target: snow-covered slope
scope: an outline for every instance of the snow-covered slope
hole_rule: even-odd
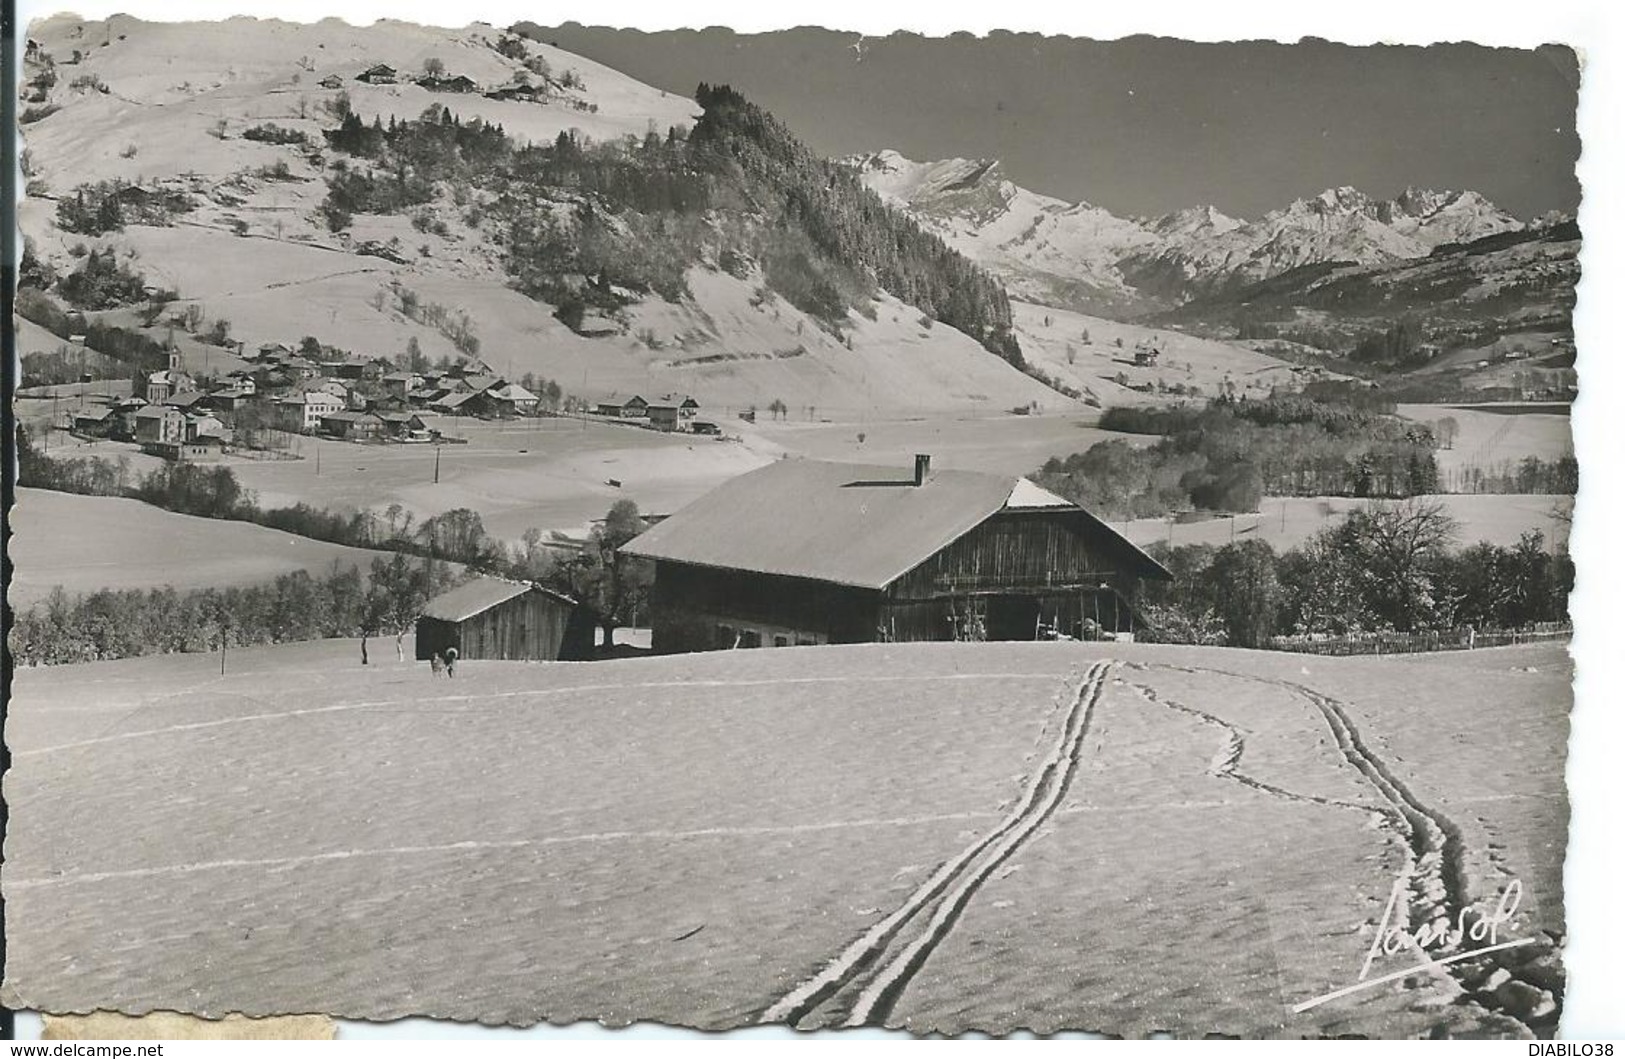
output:
[[[549,143],[563,130],[600,142],[693,124],[698,106],[584,58],[480,24],[454,30],[387,21],[358,27],[333,18],[312,24],[238,18],[212,23],[152,23],[120,15],[99,22],[60,15],[31,25],[27,82],[49,65],[56,77],[22,128],[30,184],[20,223],[37,256],[62,276],[82,266],[84,249],[112,248],[151,285],[177,293],[176,311],[198,304],[208,320],[227,320],[233,341],[296,343],[307,334],[360,355],[396,356],[414,339],[429,358],[458,355],[442,330],[402,311],[396,285],[454,317],[466,313],[479,340],[479,358],[504,374],[536,373],[589,400],[615,392],[690,392],[712,407],[782,402],[830,411],[996,410],[1065,400],[945,324],[923,322],[919,310],[885,297],[834,333],[778,298],[760,294],[761,275],[740,279],[702,264],[689,274],[690,296],[671,304],[653,296],[629,308],[615,332],[587,338],[558,322],[551,306],[511,289],[497,235],[471,218],[467,190],[442,186],[429,206],[433,227],[403,214],[357,214],[345,231],[331,232],[319,213],[337,155],[321,135],[338,124],[330,106],[343,94],[364,122],[414,119],[435,103],[465,121],[479,116],[521,142]],[[162,226],[134,223],[99,237],[64,232],[56,224],[57,201],[81,185],[116,179],[184,194],[194,206]],[[490,99],[483,92],[542,76],[552,79],[546,99],[537,102]],[[410,81],[437,60],[445,78],[468,77],[477,92],[431,91]],[[279,144],[244,137],[246,130],[265,123],[304,134],[306,143]],[[398,83],[370,84],[356,77],[379,63],[395,68]],[[110,311],[108,323],[134,326],[133,307]]]
[[[1229,217],[1211,206],[1195,206],[1152,219],[1125,219],[1091,203],[1070,203],[1029,191],[1007,179],[997,161],[955,159],[918,163],[889,150],[847,159],[882,198],[902,206],[949,243],[1003,277],[1015,297],[1099,314],[1129,316],[1177,304],[1196,294],[1252,282],[1306,265],[1340,260],[1373,267],[1424,257],[1436,247],[1527,227],[1476,192],[1409,189],[1392,200],[1377,200],[1351,187],[1329,189],[1249,222]]]

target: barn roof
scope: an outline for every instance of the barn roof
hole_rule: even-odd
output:
[[[1120,544],[1132,565],[1145,577],[1168,576],[1161,566],[1094,516],[1018,477],[956,470],[932,471],[921,486],[914,486],[912,469],[784,459],[733,479],[621,547],[627,555],[809,579],[880,590],[1005,507],[1075,510]]]
[[[492,607],[534,590],[566,603],[575,604],[570,598],[533,584],[480,576],[429,601],[422,612],[423,616],[445,621],[456,622],[465,620]]]

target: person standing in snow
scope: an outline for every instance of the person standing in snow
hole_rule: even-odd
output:
[[[454,677],[454,669],[458,654],[456,648],[448,648],[445,653],[445,665],[447,678]]]
[[[444,664],[441,653],[435,652],[431,657],[430,661],[431,665],[431,676],[437,679],[440,675]]]

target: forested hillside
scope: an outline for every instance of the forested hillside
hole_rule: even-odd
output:
[[[100,23],[63,16],[33,25],[25,65],[22,315],[32,322],[20,351],[35,377],[124,377],[162,367],[171,342],[196,379],[241,368],[236,351],[313,339],[339,355],[472,363],[503,375],[553,380],[581,401],[625,393],[687,393],[720,415],[782,405],[808,417],[1067,406],[1067,398],[1023,362],[1000,284],[812,154],[785,126],[732,90],[706,86],[704,106],[568,52],[481,23],[453,30],[385,21],[367,27],[246,20],[225,24],[156,24],[119,16]]]
[[[687,295],[686,269],[703,264],[745,278],[758,271],[764,287],[838,332],[849,310],[867,313],[877,286],[936,320],[956,327],[1016,366],[1023,364],[1004,290],[995,280],[871,192],[847,169],[816,157],[781,123],[728,87],[701,85],[696,97],[704,112],[693,129],[651,130],[643,137],[594,144],[564,131],[549,145],[519,145],[498,126],[433,106],[416,120],[364,123],[340,98],[334,108],[340,123],[325,134],[330,147],[353,160],[330,174],[323,212],[331,229],[344,230],[356,213],[409,213],[423,231],[445,223],[433,210],[439,186],[449,186],[467,224],[488,230],[502,246],[504,266],[515,289],[556,306],[556,316],[578,333],[590,333],[601,318],[651,294],[673,302]]]

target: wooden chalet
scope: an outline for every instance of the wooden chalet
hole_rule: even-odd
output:
[[[399,439],[424,433],[426,429],[424,421],[415,413],[408,411],[384,411],[375,413],[382,424],[383,434],[387,437]]]
[[[119,422],[117,415],[112,407],[104,406],[96,406],[75,412],[72,417],[72,432],[89,437],[108,437]]]
[[[672,404],[651,403],[647,406],[646,413],[650,426],[654,429],[667,432],[673,432],[677,430],[679,425],[679,406]]]
[[[460,93],[471,93],[478,90],[478,85],[473,79],[461,74],[448,77],[430,75],[426,74],[415,79],[416,84],[429,91]]]
[[[497,101],[536,102],[547,102],[548,90],[545,85],[525,84],[507,84],[494,87],[483,92],[484,97]]]
[[[502,417],[528,416],[535,415],[539,408],[540,400],[537,395],[518,384],[510,383],[502,384],[482,391],[483,404],[490,414]]]
[[[404,398],[414,390],[422,386],[424,381],[423,376],[415,372],[403,371],[398,371],[385,374],[380,381],[385,391],[395,396]]]
[[[478,577],[429,601],[416,624],[416,658],[421,661],[455,647],[459,659],[546,660],[585,660],[593,657],[595,626],[591,612],[565,596],[533,584],[486,577]]]
[[[337,438],[347,440],[376,440],[384,436],[386,429],[384,421],[377,415],[369,412],[351,411],[342,411],[320,417],[321,433]]]
[[[647,415],[648,402],[640,396],[634,395],[624,400],[611,399],[599,402],[594,406],[594,412],[598,415],[623,418],[640,418]]]
[[[666,394],[660,400],[659,404],[667,404],[676,406],[680,417],[686,419],[692,419],[697,413],[700,407],[699,402],[690,395],[682,394]]]
[[[881,641],[1012,640],[1132,633],[1147,624],[1135,604],[1140,580],[1172,578],[1162,566],[1092,514],[1020,477],[949,470],[932,472],[928,456],[919,456],[914,470],[787,459],[735,478],[633,539],[619,550],[655,562],[651,609],[654,651],[665,653],[725,648]]]
[[[357,75],[355,80],[374,85],[385,84],[393,84],[397,82],[398,74],[396,70],[386,64],[377,64]]]
[[[257,395],[252,387],[232,386],[213,391],[206,399],[207,406],[219,412],[235,412],[255,400]]]
[[[466,390],[447,392],[427,403],[428,410],[448,415],[473,415],[480,403],[474,399],[479,395]]]

